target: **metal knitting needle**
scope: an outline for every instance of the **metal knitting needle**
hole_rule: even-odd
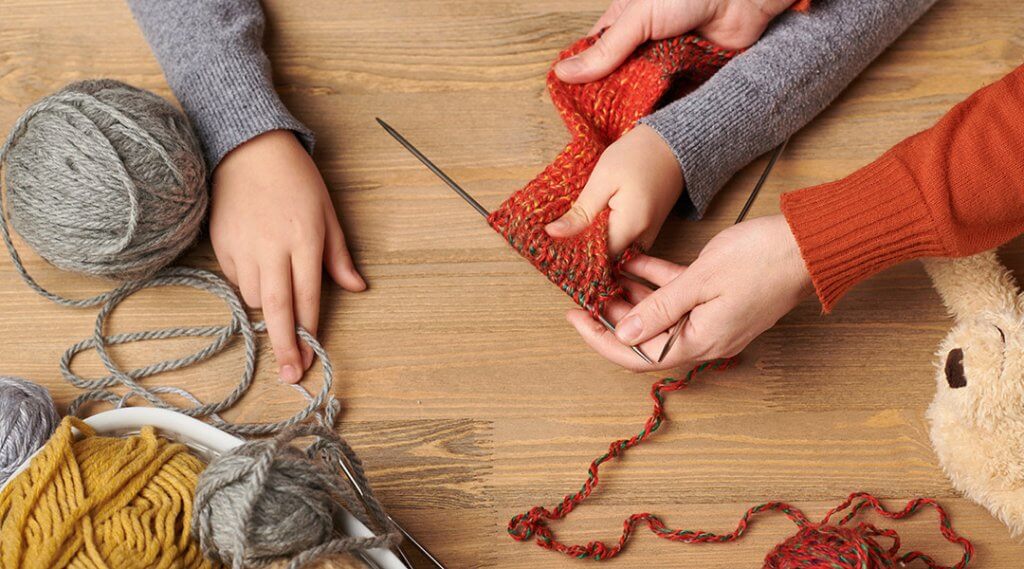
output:
[[[451,178],[438,167],[399,133],[388,124],[380,118],[375,119],[385,130],[390,135],[395,139],[411,153],[431,171],[443,181],[461,197],[472,207],[486,219],[489,217],[489,212]]]
[[[421,152],[393,128],[380,118],[375,118],[385,131],[395,139],[431,171],[441,179],[471,206],[486,219],[490,216],[488,211]],[[637,346],[630,346],[630,349],[649,365],[654,365],[653,361]],[[602,315],[598,314],[597,318],[604,327],[614,333],[616,330],[615,326]],[[593,312],[592,307],[584,305],[585,310]]]
[[[734,224],[738,224],[743,221],[749,212],[760,191],[781,155],[784,151],[788,143],[789,139],[787,138],[774,150],[766,166],[739,214]]]
[[[789,140],[788,138],[775,148],[768,162],[759,179],[755,185],[739,214],[734,224],[738,224],[744,220],[752,206],[761,189],[784,150]],[[689,317],[689,312],[686,312],[680,319],[673,329],[661,352],[657,362],[660,363],[665,359],[684,328]]]
[[[395,551],[403,564],[409,569],[415,569],[415,567],[402,549],[401,544],[396,544]]]
[[[438,569],[448,569],[436,558],[406,530],[388,513],[384,511],[384,514],[413,546]],[[338,462],[344,474],[361,498],[365,498],[364,490],[356,480],[343,460],[339,460]],[[415,567],[402,550],[400,546],[396,547],[399,555],[404,564],[410,569],[415,569]]]

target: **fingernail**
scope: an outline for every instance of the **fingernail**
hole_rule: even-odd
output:
[[[559,62],[556,66],[556,71],[564,75],[573,75],[577,74],[583,70],[583,63],[579,56],[574,56]]]
[[[365,290],[367,288],[367,284],[365,280],[362,276],[358,271],[352,270],[350,275],[355,282],[355,287],[357,291]],[[340,270],[343,274],[349,269],[343,262],[340,266]]]
[[[547,230],[562,231],[569,229],[569,221],[563,218],[554,221],[548,224],[546,228]]]
[[[291,365],[286,365],[281,367],[280,372],[280,376],[282,380],[288,383],[297,383],[301,379],[301,375],[295,367]]]
[[[616,334],[620,341],[630,343],[637,339],[642,332],[643,326],[640,316],[632,315],[619,323]]]

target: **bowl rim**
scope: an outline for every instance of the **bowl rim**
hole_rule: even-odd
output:
[[[99,435],[123,435],[137,433],[143,426],[153,426],[159,433],[169,439],[182,443],[207,458],[219,455],[243,444],[243,440],[197,419],[172,410],[149,407],[126,407],[98,413],[82,420],[94,428]],[[392,551],[387,549],[371,549],[364,552],[383,569],[407,569]],[[370,529],[347,511],[343,511],[341,520],[344,531],[348,536],[369,537],[373,535]],[[42,449],[39,449],[14,472],[0,488],[0,492],[25,469]],[[82,436],[78,429],[74,429],[76,436]]]

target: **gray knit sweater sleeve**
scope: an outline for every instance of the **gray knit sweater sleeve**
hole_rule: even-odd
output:
[[[211,171],[228,152],[249,139],[270,130],[287,129],[295,132],[310,152],[314,143],[313,133],[291,115],[278,96],[272,83],[270,63],[262,48],[264,16],[258,0],[127,0],[132,12],[163,70],[168,83],[197,130]]]
[[[717,192],[738,170],[800,129],[822,110],[875,58],[931,6],[936,0],[816,0],[808,13],[788,12],[777,19],[755,45],[729,63],[696,91],[641,120],[654,129],[669,143],[682,168],[689,204],[681,203],[696,218],[700,218]]]

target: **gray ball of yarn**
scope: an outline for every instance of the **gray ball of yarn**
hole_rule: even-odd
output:
[[[306,459],[297,449],[287,448],[275,458],[264,483],[261,487],[257,477],[249,475],[263,455],[266,445],[262,441],[241,446],[238,451],[214,461],[201,476],[207,485],[216,480],[226,483],[211,495],[202,512],[196,510],[195,515],[203,515],[214,529],[205,545],[211,545],[207,554],[214,559],[237,567],[236,558],[241,558],[243,567],[256,566],[274,559],[290,557],[328,541],[332,536],[338,505],[332,498],[331,483],[321,468]],[[253,507],[248,518],[239,515],[248,503]]]
[[[184,115],[164,99],[152,93],[112,80],[91,80],[72,84],[34,104],[16,124],[5,146],[7,205],[13,229],[42,257],[61,269],[121,280],[149,276],[171,263],[196,240],[207,208],[206,171],[198,141]]]
[[[4,484],[10,476],[40,448],[44,445],[55,429],[60,420],[54,403],[48,391],[43,387],[23,379],[0,376],[0,485]]]
[[[238,569],[264,566],[274,561],[287,560],[289,569],[303,567],[333,554],[393,546],[402,537],[373,494],[359,460],[352,449],[332,430],[320,425],[304,423],[290,427],[272,439],[247,442],[212,461],[201,475],[196,488],[191,528],[206,557]],[[343,535],[343,517],[345,510],[371,528],[375,526],[381,531],[365,537]],[[345,461],[364,491],[359,497],[338,472],[337,461]],[[303,451],[289,443],[295,438],[314,436],[317,441]]]

